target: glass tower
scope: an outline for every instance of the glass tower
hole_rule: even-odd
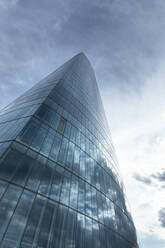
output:
[[[120,178],[114,149],[93,69],[85,55],[81,52],[45,78],[5,108],[0,111],[0,248],[7,248],[87,248],[138,248],[135,228],[130,214],[126,205],[125,196]]]

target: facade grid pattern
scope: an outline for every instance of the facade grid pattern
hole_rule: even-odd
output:
[[[127,206],[117,164],[116,157],[104,111],[93,70],[86,56],[81,53],[74,57],[54,72],[41,81],[20,97],[0,111],[0,241],[0,246],[4,248],[11,248],[15,247],[28,248],[32,247],[39,248],[52,247],[65,248],[89,248],[93,246],[97,248],[137,248],[136,232],[133,221]]]

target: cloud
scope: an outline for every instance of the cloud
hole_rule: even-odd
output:
[[[160,182],[165,182],[165,171],[161,172],[159,172],[155,174],[150,175],[152,176],[152,177]]]
[[[165,17],[164,13],[165,2],[161,0],[152,0],[148,1],[142,0],[110,0],[90,0],[70,0],[66,1],[62,0],[42,0],[38,1],[30,0],[26,1],[6,0],[0,0],[0,27],[1,31],[0,48],[0,86],[1,94],[0,103],[1,107],[7,104],[79,51],[84,51],[89,58],[95,70],[103,100],[115,143],[121,170],[123,175],[127,194],[132,207],[132,213],[141,238],[144,242],[144,247],[151,247],[154,239],[154,247],[160,247],[164,241],[157,241],[164,236],[164,229],[160,227],[157,217],[157,212],[165,207],[164,192],[157,189],[161,187],[145,187],[155,182],[163,187],[164,177],[163,171],[165,158],[164,150],[165,144],[165,116],[164,112],[165,104],[164,70],[165,64],[165,36],[164,29]],[[146,235],[144,239],[142,232]]]
[[[161,183],[165,182],[165,173],[164,168],[162,172],[157,172],[154,174],[149,175],[148,177],[140,175],[141,174],[135,173],[134,172],[133,178],[136,179],[136,180],[148,185],[153,185],[153,180],[151,180],[151,178],[159,182],[160,183]],[[165,186],[165,185],[161,185],[161,188],[164,188]],[[157,186],[159,186],[158,184]],[[155,187],[155,184],[154,185]]]
[[[165,227],[165,208],[163,208],[159,210],[159,220],[161,224],[162,227]]]
[[[6,10],[12,7],[16,6],[16,4],[17,4],[19,0],[0,0],[0,8],[2,8]]]
[[[122,85],[120,89],[119,84],[113,84],[108,87],[102,88],[104,99],[105,107],[111,128],[112,134],[118,157],[120,166],[123,176],[126,189],[126,193],[131,204],[131,211],[133,215],[140,239],[145,243],[142,232],[147,233],[148,237],[153,237],[158,244],[157,247],[162,247],[157,240],[161,240],[161,244],[164,242],[165,238],[164,230],[160,224],[157,217],[159,210],[165,206],[164,192],[162,182],[157,179],[162,179],[165,157],[164,149],[165,145],[165,118],[164,109],[165,105],[164,94],[165,94],[164,81],[165,76],[164,69],[164,62],[160,61],[156,69],[146,79],[144,76],[143,84],[139,84],[138,90],[130,85]],[[146,187],[146,185],[151,186],[153,187]]]
[[[151,179],[140,175],[136,173],[133,175],[134,180],[135,178],[136,180],[148,185],[151,185],[152,184],[152,180]]]

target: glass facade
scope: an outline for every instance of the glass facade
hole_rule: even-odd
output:
[[[80,53],[67,62],[54,72],[41,81],[20,97],[0,111],[0,248],[28,248],[32,247],[39,248],[92,248],[138,248],[135,228],[127,206],[117,163],[116,157],[103,107],[93,69],[85,55]]]

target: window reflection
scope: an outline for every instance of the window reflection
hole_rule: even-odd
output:
[[[7,120],[6,124],[0,123],[0,137],[2,141],[14,138],[18,135],[17,140],[10,145],[0,144],[0,178],[5,181],[0,181],[0,239],[4,247],[17,247],[28,248],[35,247],[88,248],[93,246],[101,248],[116,247],[130,247],[127,241],[136,244],[136,235],[134,226],[125,204],[124,195],[118,179],[118,174],[115,168],[115,157],[102,112],[102,107],[99,99],[97,104],[93,104],[92,94],[97,92],[96,88],[90,84],[80,83],[80,75],[72,72],[65,88],[62,81],[50,92],[64,69],[61,68],[55,81],[48,81],[46,87],[44,82],[40,82],[41,89],[36,87],[4,111],[0,117],[1,121]],[[84,72],[80,65],[79,71],[92,83],[91,75]],[[34,117],[21,119],[22,116],[26,116],[34,113]],[[12,120],[17,113],[18,120]],[[49,91],[49,97],[43,98]],[[54,77],[47,77],[52,80]],[[12,111],[8,112],[12,106]],[[18,102],[21,107],[17,106]]]
[[[57,213],[56,223],[54,231],[54,236],[52,241],[53,247],[57,247],[62,248],[64,247],[65,238],[66,236],[67,224],[67,220],[68,208],[62,205],[59,205],[59,207]]]
[[[66,204],[67,206],[69,203],[70,187],[71,181],[71,174],[69,172],[65,171],[64,170],[63,180],[61,192],[60,199],[60,201]]]
[[[68,214],[67,220],[66,235],[65,247],[75,248],[76,247],[76,243],[77,227],[77,213],[71,209],[69,209]]]
[[[63,163],[61,164],[65,165],[67,156],[68,148],[69,141],[65,138],[63,138],[62,143],[60,149],[60,151],[58,157],[58,162]]]
[[[22,192],[23,191],[19,188],[15,186],[11,185],[9,185],[9,186],[2,199],[1,198],[0,207],[0,239],[2,239],[13,213],[18,200]]]
[[[61,134],[65,134],[64,133],[67,121],[63,118],[61,116],[58,126],[57,131],[61,133]]]
[[[75,145],[71,142],[69,142],[68,151],[66,161],[67,168],[68,166],[71,170],[72,168],[74,155],[74,151]]]
[[[24,190],[15,212],[14,211],[14,215],[13,215],[10,223],[4,238],[8,240],[10,240],[14,241],[17,246],[18,246],[21,240],[22,235],[25,227],[28,216],[29,213],[34,199],[35,195],[29,191]]]
[[[51,149],[50,154],[50,158],[51,158],[56,161],[57,161],[58,154],[60,149],[62,137],[60,134],[56,133],[56,135]]]
[[[78,194],[78,179],[77,177],[72,175],[71,189],[70,192],[70,206],[76,209],[77,209]]]
[[[30,212],[28,220],[25,231],[23,237],[23,241],[21,242],[25,243],[24,242],[30,245],[32,245],[35,235],[37,226],[38,226],[41,216],[42,211],[44,206],[45,201],[43,197],[39,196],[37,196],[33,204],[33,206]]]
[[[61,191],[63,180],[64,169],[58,166],[57,166],[54,168],[54,172],[52,173],[53,175],[52,183],[50,191],[49,197],[58,201],[59,201],[60,196],[61,192]],[[63,192],[65,190],[64,188]]]

